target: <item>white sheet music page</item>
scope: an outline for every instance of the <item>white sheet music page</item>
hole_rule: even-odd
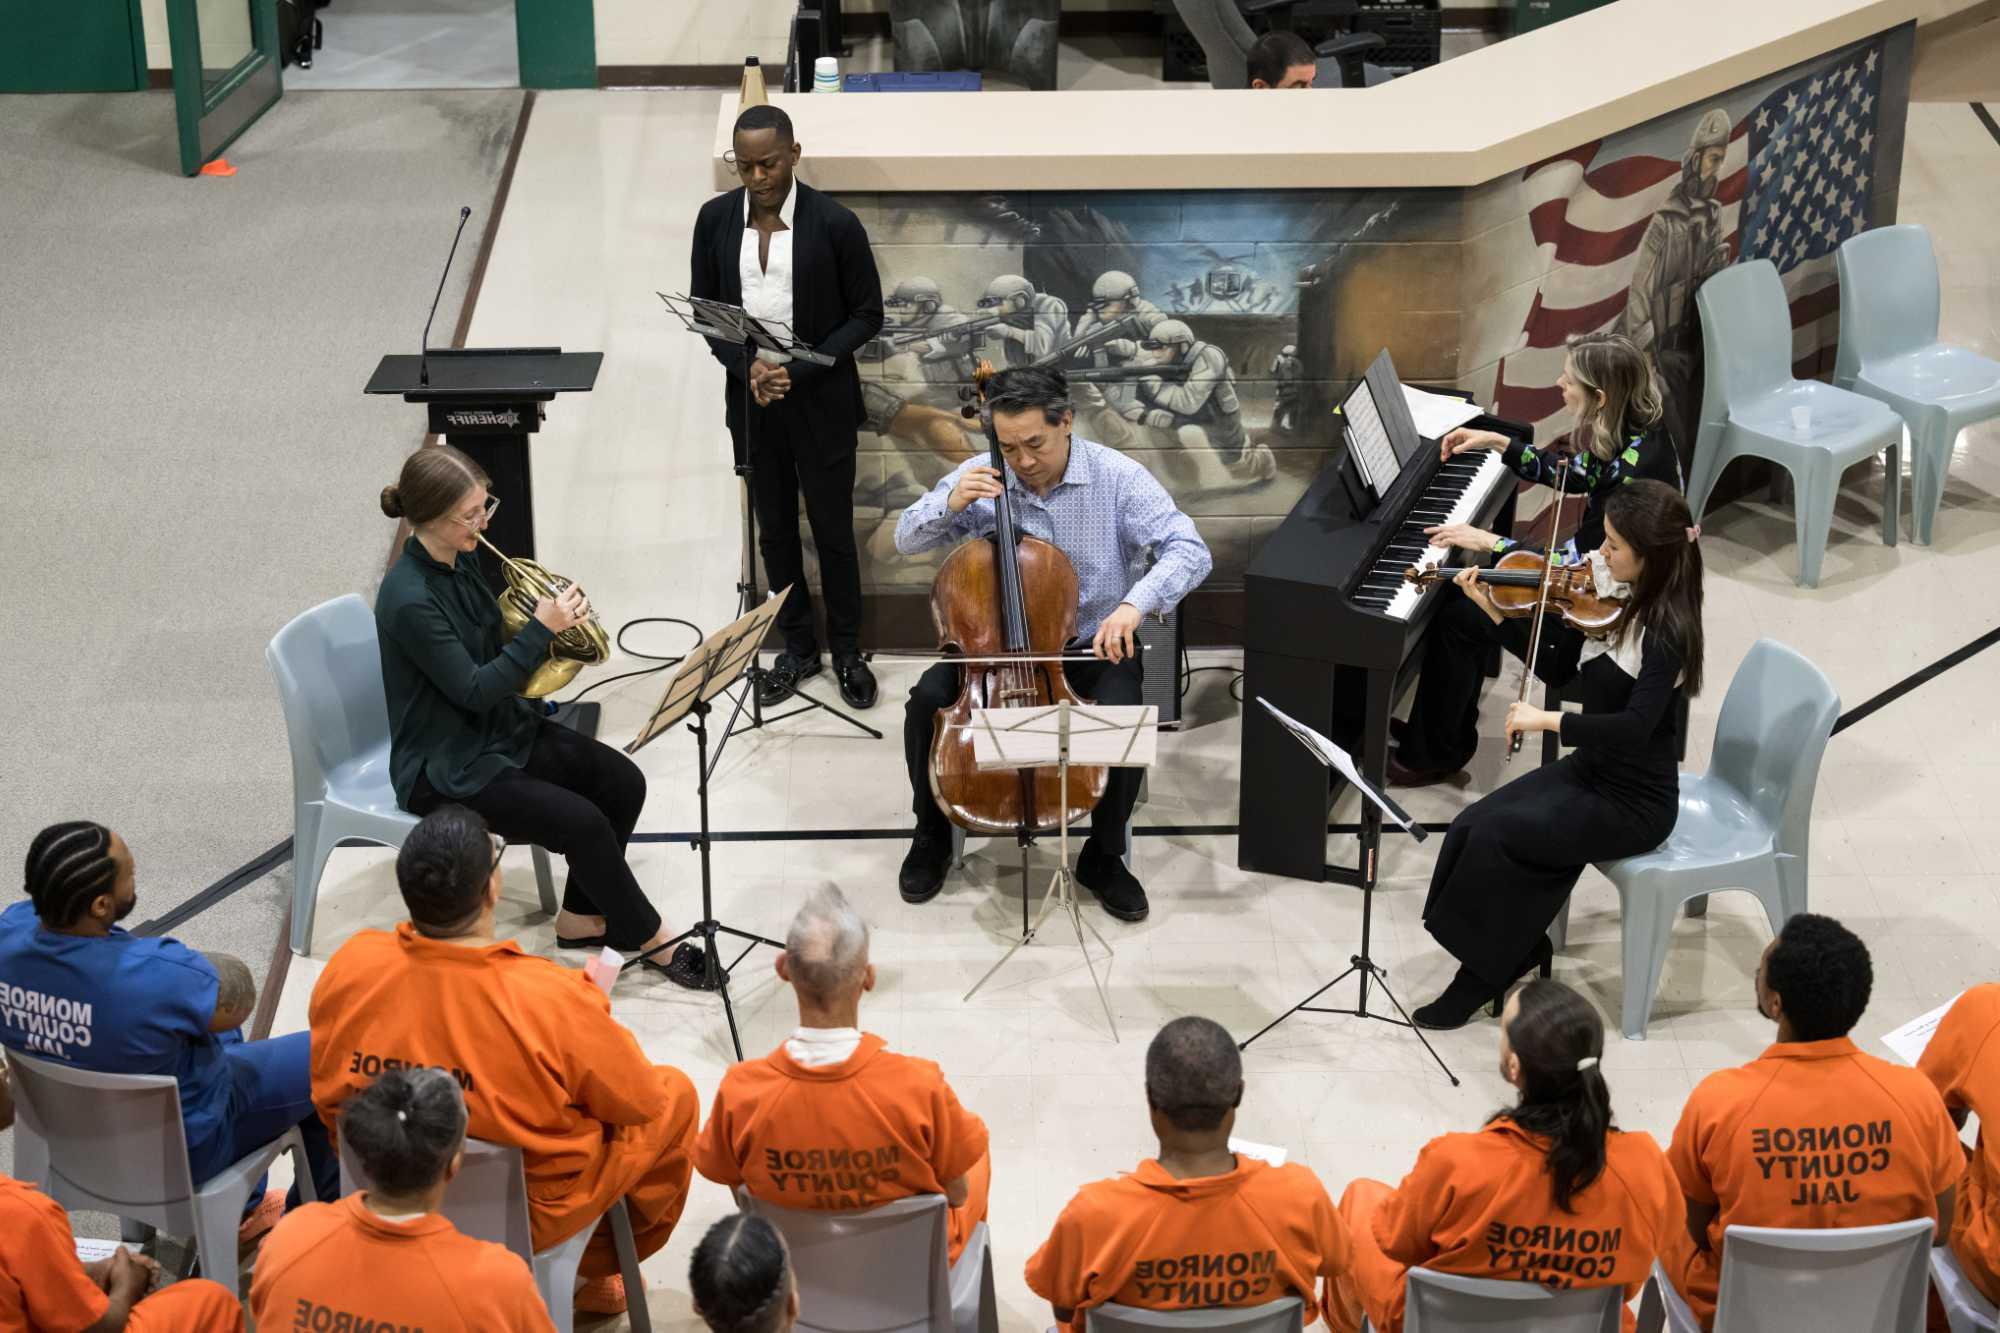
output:
[[[1348,752],[1328,738],[1292,718],[1260,695],[1256,700],[1290,732],[1306,744],[1326,765],[1342,775],[1350,785],[1370,798],[1391,822],[1409,831],[1413,824],[1402,811],[1382,797],[1360,773]]]
[[[1385,493],[1399,475],[1400,467],[1370,389],[1363,381],[1344,403],[1343,413],[1355,458],[1364,478],[1378,497]]]
[[[1955,996],[1952,1000],[1907,1022],[1884,1036],[1882,1041],[1897,1057],[1910,1066],[1916,1065],[1945,1015],[1959,997]]]
[[[1480,414],[1480,407],[1457,397],[1414,388],[1406,384],[1402,388],[1419,436],[1425,439],[1438,439]]]

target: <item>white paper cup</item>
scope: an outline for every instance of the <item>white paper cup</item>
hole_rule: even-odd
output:
[[[1803,435],[1809,433],[1811,426],[1811,406],[1795,406],[1790,409],[1790,415],[1795,432]]]

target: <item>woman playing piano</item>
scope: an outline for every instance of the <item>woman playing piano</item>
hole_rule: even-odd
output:
[[[1558,386],[1577,425],[1554,450],[1536,450],[1493,432],[1459,429],[1445,436],[1440,447],[1445,456],[1482,448],[1503,448],[1505,463],[1527,481],[1554,485],[1561,469],[1568,468],[1565,493],[1587,497],[1576,534],[1555,551],[1560,560],[1572,564],[1602,541],[1605,498],[1629,481],[1648,477],[1681,488],[1679,461],[1666,426],[1657,380],[1645,355],[1628,337],[1596,333],[1571,340]],[[1390,726],[1399,746],[1389,757],[1387,776],[1393,785],[1421,786],[1448,778],[1466,767],[1478,743],[1478,704],[1487,647],[1507,640],[1470,599],[1447,592],[1425,644],[1420,680],[1408,721]],[[1502,554],[1518,545],[1509,538],[1463,523],[1429,528],[1432,543],[1482,553]],[[1552,621],[1545,633],[1559,641],[1576,633]]]
[[[1666,840],[1678,815],[1679,696],[1699,692],[1703,667],[1702,560],[1687,503],[1676,489],[1659,481],[1639,480],[1615,490],[1602,506],[1603,543],[1587,557],[1600,591],[1624,596],[1627,610],[1608,637],[1583,641],[1580,636],[1541,659],[1547,678],[1580,686],[1582,713],[1543,710],[1523,701],[1510,705],[1507,734],[1555,731],[1574,750],[1557,763],[1536,768],[1463,810],[1451,824],[1440,850],[1424,912],[1425,927],[1462,965],[1444,993],[1411,1015],[1420,1026],[1443,1029],[1460,1027],[1484,1004],[1498,1005],[1515,979],[1533,970],[1549,975],[1551,952],[1546,930],[1587,864],[1646,852]],[[1469,568],[1458,579],[1470,603],[1506,633],[1515,652],[1526,649],[1526,621],[1502,619]]]

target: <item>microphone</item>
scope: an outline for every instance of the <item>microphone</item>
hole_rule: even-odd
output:
[[[461,206],[459,224],[426,321],[420,345],[420,385],[428,386],[428,336],[459,241],[472,211],[469,206]]]

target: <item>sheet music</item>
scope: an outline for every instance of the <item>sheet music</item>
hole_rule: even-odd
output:
[[[1882,1037],[1883,1044],[1905,1063],[1912,1066],[1916,1065],[1945,1015],[1959,997],[1955,997],[1950,1001],[1909,1021]]]
[[[1393,822],[1420,841],[1428,835],[1421,826],[1414,823],[1406,812],[1385,794],[1375,789],[1359,771],[1348,752],[1330,740],[1286,714],[1260,695],[1256,700],[1282,725],[1309,748],[1324,764],[1338,772],[1366,798],[1371,801]]]
[[[1343,405],[1342,411],[1352,452],[1363,478],[1378,497],[1384,494],[1400,473],[1400,466],[1370,389],[1365,380],[1356,386]]]
[[[1477,405],[1455,397],[1415,388],[1406,384],[1401,387],[1419,436],[1426,439],[1442,439],[1446,434],[1481,414]]]

